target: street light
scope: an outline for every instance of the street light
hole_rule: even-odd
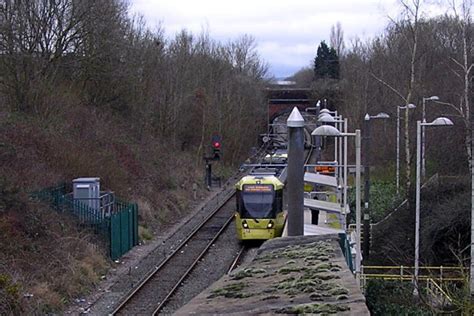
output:
[[[344,120],[342,119],[342,115],[340,115],[335,117],[329,114],[330,110],[324,109],[322,110],[326,110],[318,116],[318,122],[325,123],[334,123],[336,128],[340,130],[344,128]],[[343,143],[339,141],[339,143],[336,138],[334,146],[335,146],[335,161],[338,161],[337,171],[338,170],[337,174],[340,181],[341,182],[342,182],[343,172],[341,172],[342,170],[341,166],[342,162],[342,157]],[[344,133],[348,130],[344,129]],[[338,153],[338,149],[339,147],[339,151]]]
[[[329,109],[325,108],[323,109],[322,110],[321,108],[320,113],[332,114],[331,113],[335,114],[337,111],[330,111]]]
[[[421,135],[422,143],[422,149],[421,153],[422,157],[421,166],[421,170],[422,178],[424,179],[426,174],[426,170],[425,151],[425,131],[423,127],[422,129],[422,137]],[[436,96],[432,96],[427,98],[423,97],[422,100],[422,123],[426,123],[425,106],[425,102],[428,101],[438,101],[440,97]]]
[[[417,121],[417,156],[416,165],[416,191],[415,214],[415,267],[414,276],[416,284],[414,292],[416,296],[418,294],[417,285],[419,270],[419,239],[420,217],[420,171],[421,149],[421,135],[422,127],[429,126],[449,126],[454,124],[449,118],[443,117],[438,117],[433,122],[429,123]]]
[[[325,123],[335,123],[336,121],[336,119],[331,115],[327,113],[321,113],[318,117],[318,122]]]
[[[364,118],[364,156],[364,178],[365,182],[364,193],[364,245],[364,257],[368,259],[369,258],[370,238],[370,213],[369,208],[370,186],[370,139],[371,135],[370,128],[370,120],[377,119],[387,119],[391,117],[387,113],[381,112],[376,115],[372,116],[367,113]]]
[[[311,134],[317,136],[323,136],[342,137],[355,136],[356,162],[356,179],[355,183],[356,189],[356,233],[357,237],[356,252],[356,277],[360,278],[361,258],[361,248],[360,244],[361,228],[361,211],[360,207],[361,203],[360,184],[361,172],[361,135],[360,130],[356,130],[355,133],[342,133],[336,128],[332,126],[327,125],[323,125],[315,129]],[[344,161],[347,161],[347,151],[345,151],[344,156],[345,154]]]
[[[333,111],[333,112],[335,116],[333,116],[329,113],[332,112],[326,109],[323,109],[319,116],[318,117],[318,122],[325,123],[330,124],[328,123],[334,124],[337,129],[339,128],[338,123],[342,123],[344,121],[340,119],[339,120],[340,116],[337,116],[337,111]],[[334,147],[335,155],[335,161],[339,160],[337,156],[337,151],[338,143],[336,138],[335,143],[335,149]],[[326,111],[322,111],[324,110],[326,110]]]
[[[399,195],[400,179],[400,109],[413,109],[417,107],[413,104],[409,104],[405,106],[397,106],[397,148],[396,169],[396,182],[397,196]]]

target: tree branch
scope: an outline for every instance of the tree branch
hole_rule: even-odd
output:
[[[460,109],[455,105],[451,103],[439,101],[434,100],[433,102],[436,103],[444,105],[448,105],[449,106],[455,110],[457,112],[465,119],[466,119],[464,114],[462,110]]]
[[[370,73],[372,77],[387,87],[400,97],[404,102],[407,102],[406,98],[396,89],[382,79],[378,77],[373,73],[372,72]]]

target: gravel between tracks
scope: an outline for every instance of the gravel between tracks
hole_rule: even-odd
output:
[[[206,200],[201,203],[185,218],[179,223],[167,231],[155,237],[152,242],[144,245],[137,246],[121,258],[109,272],[105,278],[99,285],[96,291],[84,299],[78,299],[75,304],[71,305],[65,313],[75,315],[86,313],[92,315],[105,315],[110,313],[115,305],[151,270],[156,266],[200,223],[207,217],[210,213],[222,200],[228,190],[233,190],[233,185],[237,180],[239,176],[228,179],[222,190],[213,191]]]
[[[232,221],[235,210],[235,202],[234,195],[231,191],[230,199],[226,199],[226,203],[215,210],[210,218],[183,242],[180,247],[176,248],[174,254],[167,256],[166,262],[156,271],[152,275],[147,281],[127,302],[119,311],[117,315],[151,314],[160,303],[168,301],[167,297],[175,286],[179,287],[181,283],[180,279],[185,276],[192,267],[199,262],[197,259],[202,253],[206,254],[215,242],[214,238],[218,237]]]
[[[226,230],[218,239],[202,260],[185,280],[183,286],[179,287],[176,293],[171,297],[169,302],[164,306],[160,313],[165,314],[171,314],[189,301],[195,296],[200,293],[225,274],[226,274],[233,260],[238,253],[241,247],[236,237],[235,223],[231,223]]]

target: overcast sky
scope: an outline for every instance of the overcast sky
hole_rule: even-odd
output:
[[[245,34],[253,35],[257,42],[257,48],[260,55],[270,66],[271,73],[276,77],[284,77],[292,74],[301,68],[310,65],[315,56],[318,44],[323,40],[329,43],[330,27],[340,21],[342,27],[347,47],[353,37],[368,38],[381,33],[388,21],[389,16],[394,17],[398,15],[399,7],[394,0],[289,0],[240,0],[236,1],[220,0],[131,0],[131,12],[143,14],[151,29],[160,23],[168,36],[172,36],[181,30],[186,29],[195,33],[199,33],[203,30],[208,30],[212,38],[225,42]]]

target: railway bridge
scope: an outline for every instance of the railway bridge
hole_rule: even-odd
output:
[[[303,112],[309,107],[314,106],[316,100],[312,98],[311,89],[307,88],[299,88],[279,86],[277,87],[267,88],[268,112],[268,123],[272,122],[275,118],[289,112],[296,106],[299,110]]]

